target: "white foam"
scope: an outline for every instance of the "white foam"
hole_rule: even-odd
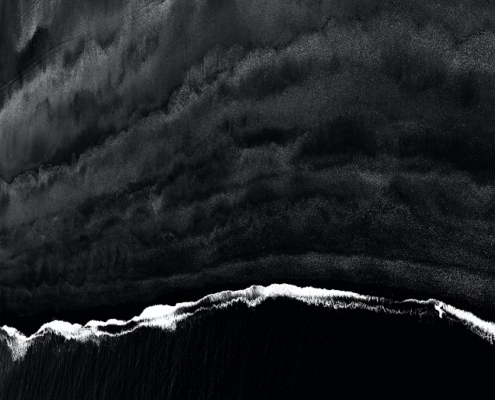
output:
[[[255,285],[243,290],[233,291],[225,291],[209,295],[195,302],[189,302],[179,303],[174,306],[166,305],[155,305],[147,308],[139,315],[127,321],[112,319],[105,321],[92,320],[83,326],[79,324],[73,324],[63,321],[52,321],[43,325],[36,333],[27,337],[16,329],[5,325],[0,329],[5,333],[2,337],[10,348],[14,361],[22,359],[31,345],[39,338],[48,333],[52,333],[68,339],[84,342],[90,340],[97,343],[104,337],[117,337],[131,332],[141,327],[152,327],[169,330],[175,330],[177,322],[186,318],[201,310],[215,308],[225,308],[236,302],[242,302],[251,307],[255,307],[267,299],[280,297],[291,298],[309,304],[335,308],[367,309],[378,312],[398,314],[408,312],[391,307],[395,305],[411,303],[434,306],[441,318],[446,315],[456,318],[475,333],[493,344],[495,337],[495,324],[481,319],[469,312],[461,310],[437,300],[431,299],[426,301],[410,299],[400,302],[394,302],[384,298],[368,296],[346,291],[322,289],[307,287],[303,288],[286,284],[274,284],[266,287]],[[116,326],[124,326],[129,323],[129,329],[125,329],[118,333],[109,333],[99,328],[111,325]]]

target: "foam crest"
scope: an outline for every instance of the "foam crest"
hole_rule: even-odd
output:
[[[170,330],[175,330],[177,322],[187,318],[199,311],[211,309],[228,307],[237,302],[242,302],[251,307],[256,307],[267,299],[288,298],[301,301],[307,304],[328,307],[336,309],[365,309],[370,311],[395,314],[422,313],[435,310],[440,318],[448,317],[460,322],[474,333],[493,344],[495,337],[495,324],[481,319],[470,312],[458,309],[435,299],[423,300],[410,299],[398,302],[379,297],[368,296],[346,291],[323,289],[311,287],[302,287],[286,284],[274,284],[266,287],[255,285],[242,290],[232,291],[224,291],[206,296],[197,301],[179,303],[174,306],[166,305],[155,305],[147,308],[139,315],[127,321],[112,319],[105,321],[92,320],[84,325],[55,320],[45,324],[35,333],[28,337],[12,327],[4,326],[0,329],[0,336],[6,343],[10,350],[14,361],[22,359],[31,345],[46,334],[54,334],[63,337],[68,340],[75,340],[84,342],[89,340],[98,343],[103,337],[117,337],[131,332],[141,327],[151,327]],[[119,333],[109,333],[102,329],[108,326],[115,326],[122,327]]]

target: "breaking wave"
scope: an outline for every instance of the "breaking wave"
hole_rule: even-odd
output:
[[[462,378],[465,382],[455,389],[469,393],[486,393],[495,354],[494,350],[495,324],[483,320],[470,313],[433,299],[396,301],[343,291],[275,284],[266,287],[254,286],[238,291],[225,291],[209,295],[197,301],[147,307],[140,315],[128,320],[89,321],[85,326],[56,320],[45,324],[35,333],[27,336],[12,327],[4,326],[0,329],[2,368],[0,372],[0,393],[3,398],[68,398],[66,393],[72,393],[70,398],[120,398],[116,391],[118,387],[133,398],[240,398],[297,398],[297,392],[312,397],[321,392],[347,398],[361,396],[369,391],[384,396],[404,396],[404,387],[419,379],[433,382],[442,394],[456,380]],[[426,394],[411,385],[409,396]],[[353,387],[355,381],[365,382],[368,389]],[[329,364],[325,367],[318,366],[318,357]],[[222,382],[227,378],[235,382],[232,387]],[[260,368],[265,371],[262,379],[256,371]],[[302,374],[288,379],[287,373]]]
[[[385,313],[405,314],[432,313],[434,309],[440,318],[445,317],[459,322],[484,339],[493,344],[495,337],[495,323],[485,321],[466,311],[458,309],[435,299],[423,300],[410,299],[399,302],[392,301],[380,297],[368,296],[346,291],[322,289],[310,287],[301,288],[293,285],[285,284],[274,284],[266,287],[255,285],[243,290],[231,291],[224,291],[209,295],[195,302],[187,302],[179,303],[174,306],[166,305],[157,305],[148,307],[139,315],[127,321],[112,319],[105,321],[99,321],[91,320],[83,326],[79,324],[73,324],[63,321],[55,320],[45,324],[34,334],[27,336],[12,327],[3,325],[0,332],[1,337],[9,347],[14,361],[21,359],[26,353],[29,347],[46,334],[51,333],[82,342],[90,340],[96,342],[103,337],[114,337],[129,333],[141,327],[155,327],[168,330],[174,330],[177,322],[186,318],[201,310],[230,307],[234,302],[242,302],[251,307],[255,307],[267,299],[284,297],[298,300],[307,304],[316,305],[333,308],[360,309]],[[115,329],[118,333],[111,333]]]

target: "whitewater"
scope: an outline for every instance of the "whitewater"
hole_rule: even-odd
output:
[[[177,322],[185,319],[200,311],[211,309],[226,308],[237,302],[245,303],[249,307],[256,307],[267,299],[286,298],[297,300],[306,304],[322,306],[337,309],[359,309],[390,314],[420,314],[435,309],[439,318],[448,318],[458,321],[473,332],[492,344],[495,339],[495,323],[483,320],[470,312],[456,308],[441,301],[433,299],[425,300],[408,299],[403,301],[394,301],[381,297],[369,296],[347,291],[333,290],[310,287],[302,287],[286,284],[274,284],[267,286],[253,285],[243,290],[231,291],[224,291],[206,296],[197,301],[178,303],[174,306],[168,305],[156,305],[148,307],[139,315],[127,321],[112,319],[105,321],[92,320],[83,325],[56,320],[43,324],[37,332],[28,337],[14,327],[4,326],[0,327],[0,337],[7,345],[14,361],[22,360],[30,346],[47,334],[51,333],[65,338],[82,342],[91,341],[97,343],[104,337],[117,337],[128,334],[143,327],[152,327],[172,331],[176,328]],[[112,333],[103,329],[107,327],[120,327],[119,332]]]

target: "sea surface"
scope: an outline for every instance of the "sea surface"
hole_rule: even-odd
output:
[[[395,301],[348,292],[280,284],[265,286],[252,286],[244,290],[219,292],[193,302],[148,307],[140,315],[128,320],[89,321],[84,325],[52,320],[28,337],[13,327],[3,326],[0,330],[0,399],[309,399],[332,398],[456,398],[493,398],[495,391],[495,324],[480,319],[470,313],[436,300],[421,301],[417,300]]]

